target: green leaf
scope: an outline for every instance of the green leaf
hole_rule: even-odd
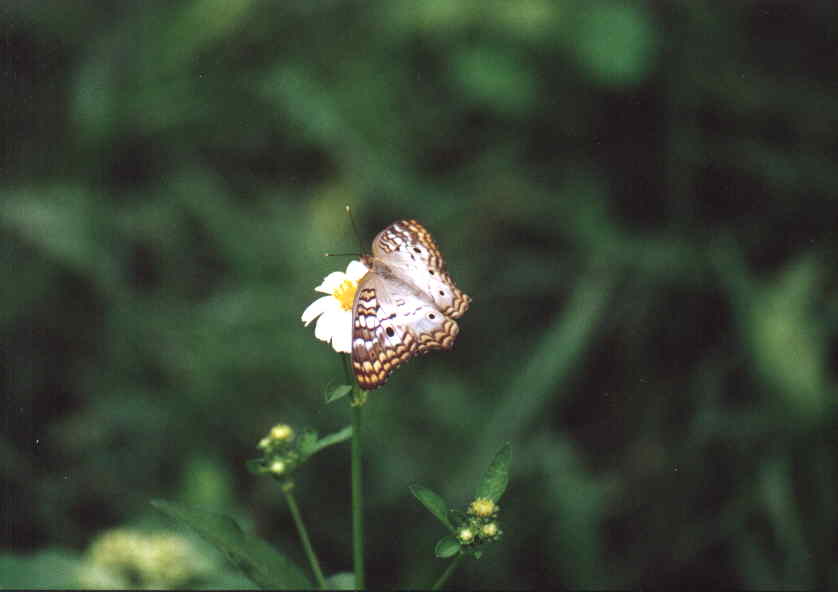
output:
[[[437,558],[448,558],[453,556],[460,552],[461,546],[457,539],[452,535],[447,535],[436,542],[434,553]]]
[[[316,452],[318,439],[318,432],[312,429],[308,428],[303,430],[299,437],[298,444],[298,449],[303,458],[307,458]]]
[[[352,436],[352,426],[350,425],[339,431],[326,436],[317,441],[311,455],[329,446],[337,444],[349,440]]]
[[[827,375],[828,357],[819,327],[821,320],[814,312],[813,306],[822,287],[824,275],[819,263],[810,255],[789,263],[783,271],[748,299],[742,309],[748,322],[746,327],[753,357],[760,377],[770,389],[780,397],[786,407],[797,419],[805,422],[818,421],[827,414],[831,399]]]
[[[346,396],[351,393],[352,389],[351,385],[342,384],[336,386],[327,393],[325,399],[325,403],[329,404]]]
[[[339,572],[326,578],[327,589],[338,590],[352,590],[356,589],[354,572]]]
[[[476,491],[476,497],[489,499],[495,502],[499,501],[506,489],[508,482],[509,465],[511,458],[511,444],[507,441],[496,454],[494,458],[484,474]]]
[[[197,534],[216,547],[247,577],[262,588],[310,588],[311,584],[299,568],[265,541],[257,536],[243,532],[236,522],[227,516],[185,507],[179,504],[155,499],[152,504],[155,508],[172,518],[192,528]]]
[[[442,497],[431,490],[421,485],[413,484],[410,488],[411,493],[436,517],[451,530],[454,528],[448,516],[448,507],[447,503]]]
[[[306,429],[300,437],[299,446],[299,451],[304,460],[323,449],[330,446],[341,443],[351,438],[352,434],[352,426],[347,426],[339,431],[318,439],[316,431]]]

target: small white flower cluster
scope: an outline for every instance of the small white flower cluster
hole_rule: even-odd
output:
[[[211,567],[192,545],[189,540],[175,533],[163,532],[147,533],[131,529],[117,528],[105,532],[97,537],[91,544],[78,574],[79,584],[84,588],[136,588],[155,589],[184,587],[197,582],[206,576]]]

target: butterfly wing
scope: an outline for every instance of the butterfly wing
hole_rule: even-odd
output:
[[[415,220],[400,220],[388,226],[375,237],[372,246],[373,257],[385,264],[400,280],[411,285],[428,295],[439,310],[447,316],[456,319],[466,312],[471,301],[470,297],[458,289],[447,272],[445,262],[437,245],[425,227]]]
[[[416,292],[415,288],[388,274],[386,268],[381,268],[380,272],[370,271],[360,280],[353,307],[352,348],[352,367],[359,385],[367,391],[377,388],[386,382],[392,371],[415,355],[437,349],[450,349],[459,330],[457,323],[439,310],[428,297]]]

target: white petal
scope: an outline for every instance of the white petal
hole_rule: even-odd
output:
[[[315,337],[320,340],[324,341],[328,343],[331,341],[334,331],[335,317],[339,315],[340,308],[334,309],[336,308],[329,307],[320,317],[317,322],[315,329]]]
[[[360,261],[354,260],[348,264],[346,271],[346,276],[350,279],[357,282],[359,280],[370,270]]]
[[[331,295],[346,278],[345,273],[337,271],[336,272],[329,273],[321,284],[314,289],[317,291]]]
[[[332,335],[332,346],[335,351],[341,353],[351,353],[352,329],[352,315],[350,310],[341,310],[339,315],[340,319],[336,316],[333,334]]]
[[[305,326],[308,326],[312,320],[319,316],[335,305],[339,306],[339,304],[335,298],[331,296],[325,296],[319,298],[316,300],[306,308],[301,317],[302,322],[304,322]]]

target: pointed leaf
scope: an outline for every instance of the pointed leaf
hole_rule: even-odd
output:
[[[442,497],[431,490],[423,486],[414,483],[410,488],[411,493],[436,517],[451,530],[453,530],[453,526],[448,516],[448,506],[446,502]]]
[[[499,450],[484,474],[478,487],[476,493],[476,497],[489,499],[495,502],[499,501],[506,489],[508,482],[509,465],[511,458],[511,445],[507,441]]]
[[[329,446],[340,443],[350,439],[352,436],[352,426],[350,425],[337,432],[327,435],[317,441],[311,455]]]
[[[307,428],[299,435],[298,444],[298,449],[303,458],[306,458],[316,451],[318,436],[317,431]]]
[[[310,588],[311,584],[299,568],[265,541],[257,536],[242,531],[236,522],[227,516],[185,507],[179,504],[160,500],[153,500],[152,505],[168,516],[190,527],[200,536],[215,546],[247,577],[262,588],[291,588],[295,589]]]
[[[453,535],[447,535],[436,542],[434,553],[437,558],[448,558],[453,556],[460,552],[461,548],[461,545]]]
[[[352,385],[341,384],[328,391],[325,398],[325,402],[329,404],[342,398],[346,396],[351,393],[352,389]]]

